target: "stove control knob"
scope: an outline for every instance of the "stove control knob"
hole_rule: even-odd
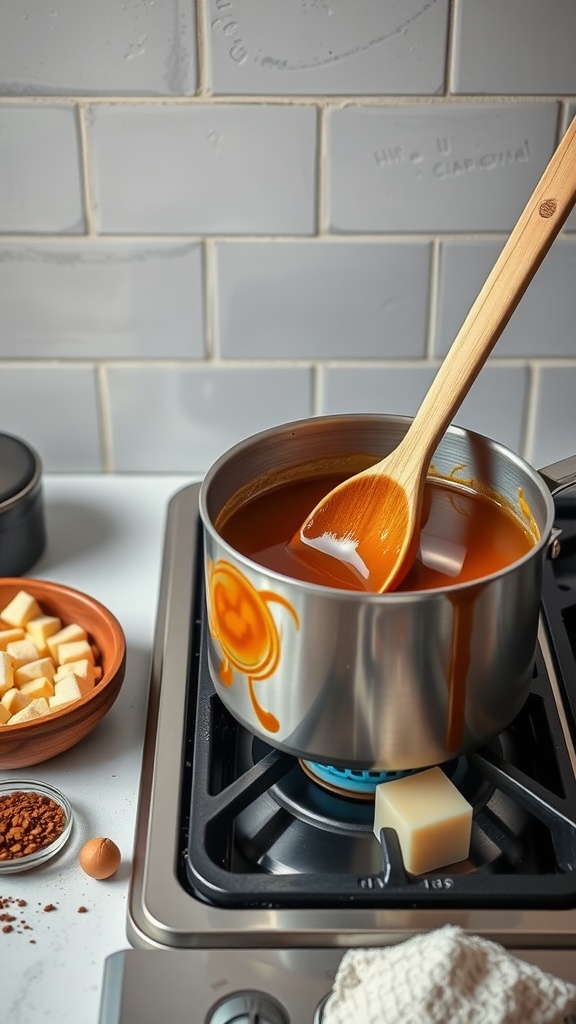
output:
[[[230,994],[218,1002],[209,1012],[204,1024],[290,1024],[289,1018],[280,1003],[267,994],[256,991],[242,991]]]

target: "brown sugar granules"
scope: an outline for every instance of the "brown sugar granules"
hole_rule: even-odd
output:
[[[10,860],[26,856],[51,844],[64,830],[66,823],[66,815],[64,809],[52,799],[40,793],[32,792],[15,791],[0,797],[0,861]]]

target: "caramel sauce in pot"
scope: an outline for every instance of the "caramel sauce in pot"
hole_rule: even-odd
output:
[[[532,549],[535,539],[529,521],[524,525],[505,500],[446,478],[430,477],[426,484],[418,554],[410,572],[397,589],[399,593],[432,590],[481,580],[515,563]],[[311,559],[301,560],[289,545],[298,528],[323,495],[343,479],[342,473],[308,478],[297,478],[266,490],[234,508],[228,516],[222,515],[216,525],[221,537],[237,551],[266,568],[291,578],[340,589],[364,590],[363,580],[350,569],[344,576],[341,564],[335,559],[334,573],[328,571],[326,557],[317,566]]]

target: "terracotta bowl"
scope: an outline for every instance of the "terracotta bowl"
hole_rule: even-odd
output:
[[[0,577],[0,612],[19,591],[24,590],[36,598],[44,614],[58,616],[64,625],[75,623],[86,629],[89,641],[97,647],[103,675],[88,695],[59,710],[29,722],[0,726],[0,769],[15,769],[40,763],[72,747],[89,734],[110,709],[117,697],[125,675],[126,647],[124,633],[119,623],[112,613],[94,598],[61,584],[37,579]]]

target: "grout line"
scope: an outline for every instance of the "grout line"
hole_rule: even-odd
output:
[[[445,83],[444,98],[447,99],[453,94],[454,70],[456,48],[455,45],[456,23],[458,13],[457,11],[456,0],[449,0],[447,40],[445,74]]]
[[[111,409],[107,373],[107,368],[105,364],[97,364],[96,369],[100,440],[102,453],[102,460],[103,472],[110,473],[114,471],[112,452],[113,452],[112,435]]]
[[[216,279],[216,255],[214,242],[205,238],[203,245],[203,288],[204,310],[204,324],[206,355],[206,360],[213,363],[218,360],[217,347],[217,321],[216,306],[217,302]]]
[[[317,148],[316,180],[317,218],[317,237],[325,237],[329,230],[329,217],[328,212],[329,208],[328,185],[328,137],[327,114],[325,109],[319,108],[317,112],[318,137]]]
[[[465,105],[485,106],[502,105],[543,105],[557,103],[573,104],[576,100],[576,94],[472,94],[463,93],[444,95],[430,94],[398,95],[366,94],[296,95],[214,94],[210,92],[205,95],[198,93],[190,95],[95,96],[80,94],[68,95],[0,96],[0,104],[17,106],[46,105],[72,105],[81,103],[87,105],[168,106],[193,106],[205,104],[208,98],[211,104],[226,105],[261,105],[318,106],[322,108],[357,106],[434,106],[439,107]],[[202,68],[202,74],[206,75],[207,69]]]
[[[89,111],[85,104],[80,103],[77,109],[80,145],[80,158],[81,164],[80,171],[84,205],[84,211],[86,227],[86,237],[93,238],[98,234],[95,199],[91,168],[88,119]]]
[[[311,415],[314,416],[320,415],[324,405],[325,389],[325,365],[317,363],[310,367],[312,379],[311,395],[312,401],[312,406]]]
[[[532,360],[528,363],[529,377],[528,396],[524,422],[522,452],[524,458],[528,461],[530,461],[534,448],[534,444],[536,433],[537,405],[538,393],[540,381],[540,367],[537,361]]]
[[[208,13],[206,0],[196,0],[196,47],[198,78],[197,97],[202,98],[209,97],[211,100],[209,83],[210,79],[208,35]]]
[[[426,359],[431,362],[434,358],[434,352],[435,346],[439,297],[440,261],[440,244],[437,239],[432,241],[431,246],[428,306],[427,317],[428,315],[426,346]]]
[[[223,242],[227,244],[305,244],[316,245],[327,240],[336,244],[384,244],[395,245],[438,242],[449,240],[468,242],[504,242],[509,236],[509,232],[452,232],[409,233],[357,233],[312,235],[294,235],[238,234],[232,235],[203,233],[161,234],[124,234],[98,233],[91,237],[112,245],[139,244],[143,246],[160,245],[184,246],[209,241],[216,243]],[[84,243],[87,239],[87,235],[62,233],[56,235],[27,233],[21,234],[0,232],[0,244],[4,243],[30,245]],[[567,232],[573,235],[576,242],[576,232]]]

